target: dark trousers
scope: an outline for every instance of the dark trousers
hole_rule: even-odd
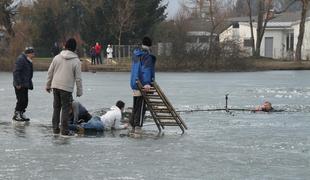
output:
[[[70,108],[72,105],[72,92],[68,92],[63,90],[57,89],[53,89],[54,100],[53,103],[53,112],[52,123],[53,129],[57,131],[59,130],[59,125],[61,119],[61,132],[63,134],[67,134],[69,130],[68,131],[69,112]]]
[[[102,61],[101,54],[96,54],[96,60],[98,65],[99,63],[102,64]]]
[[[131,116],[130,121],[131,126],[134,127],[138,126],[141,127],[143,126],[143,123],[146,110],[146,106],[145,102],[143,98],[143,96],[134,96],[133,99],[133,107]]]
[[[96,56],[95,55],[91,55],[91,64],[94,64],[95,66],[96,62]]]
[[[14,87],[15,88],[15,92],[17,101],[15,109],[15,111],[25,112],[26,107],[27,109],[28,103],[28,89],[26,88],[16,89],[18,88]]]

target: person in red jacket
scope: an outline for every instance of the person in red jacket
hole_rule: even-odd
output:
[[[96,60],[98,65],[100,61],[100,64],[102,64],[101,51],[102,47],[97,41],[95,46]]]

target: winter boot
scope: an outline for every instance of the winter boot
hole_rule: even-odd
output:
[[[134,132],[136,134],[142,134],[142,128],[138,126],[136,126]]]
[[[16,121],[24,121],[21,114],[23,114],[19,111],[15,111],[14,114],[14,115],[12,119]]]
[[[23,121],[30,121],[30,117],[29,119],[25,114],[25,112],[22,112],[21,115],[21,119],[22,117]]]

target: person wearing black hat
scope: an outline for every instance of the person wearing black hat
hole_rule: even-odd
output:
[[[53,91],[54,100],[53,105],[53,115],[52,119],[53,133],[55,134],[59,134],[61,130],[61,135],[65,136],[70,135],[68,127],[68,123],[70,116],[70,110],[73,99],[72,94],[76,83],[76,93],[77,97],[82,96],[83,93],[82,88],[81,67],[81,63],[79,57],[75,52],[77,44],[75,39],[72,38],[66,41],[65,50],[61,51],[61,53],[55,56],[48,70],[48,75],[46,87],[46,91],[50,93],[52,89]],[[61,129],[59,125],[61,121]]]
[[[133,129],[133,133],[140,133],[143,125],[144,115],[145,117],[146,106],[142,96],[137,86],[136,81],[139,80],[142,84],[144,86],[144,90],[148,91],[151,87],[151,83],[155,80],[155,67],[156,57],[153,55],[151,53],[152,40],[148,37],[144,37],[142,40],[142,47],[134,50],[132,59],[131,70],[131,80],[130,84],[133,91],[133,105],[132,114],[130,119],[130,123]]]
[[[33,74],[33,69],[32,58],[35,56],[33,47],[26,47],[23,53],[18,57],[14,67],[13,74],[13,84],[15,91],[17,101],[13,118],[12,119],[16,121],[29,121],[30,119],[25,116],[25,112],[28,105],[28,90],[32,90],[33,88],[33,84],[32,80]]]

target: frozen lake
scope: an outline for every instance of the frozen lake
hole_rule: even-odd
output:
[[[146,136],[138,139],[119,135],[127,132],[106,132],[102,137],[74,137],[66,139],[53,137],[51,130],[52,102],[52,94],[45,93],[46,72],[34,72],[34,91],[30,91],[27,115],[32,118],[31,123],[27,125],[12,124],[11,120],[16,102],[12,81],[12,73],[0,73],[0,179],[86,179],[167,180],[238,179],[310,179],[310,71],[268,71],[266,72],[226,73],[157,73],[156,80],[177,110],[187,110],[221,108],[225,106],[225,94],[229,94],[229,107],[238,108],[253,108],[266,100],[271,101],[276,109],[281,109],[285,112],[265,113],[234,112],[230,114],[225,112],[206,112],[180,113],[189,128],[184,135],[180,135],[181,131],[177,128],[167,127],[162,135],[156,136],[157,128],[154,124],[145,127]],[[129,73],[97,73],[83,73],[84,96],[77,99],[91,111],[103,108],[108,108],[118,100],[122,100],[126,103],[126,107],[132,107],[131,91],[129,87]]]

